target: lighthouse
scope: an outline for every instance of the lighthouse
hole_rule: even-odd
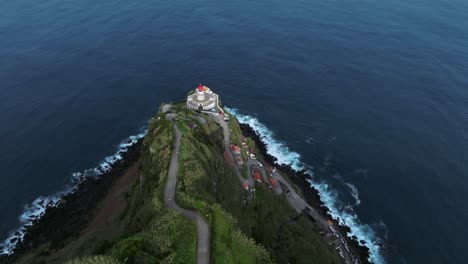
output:
[[[200,101],[205,101],[205,91],[202,85],[200,83],[197,88],[197,100]]]
[[[214,108],[218,102],[218,95],[214,93],[207,87],[201,84],[200,84],[196,87],[195,91],[187,96],[187,108],[191,109],[202,110],[210,110]]]

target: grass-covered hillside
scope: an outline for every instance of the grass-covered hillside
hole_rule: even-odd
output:
[[[289,205],[284,195],[276,195],[262,186],[257,187],[255,198],[250,197],[249,193],[242,188],[241,183],[230,166],[223,158],[222,131],[219,125],[209,115],[188,110],[181,104],[176,104],[167,112],[177,115],[174,120],[182,132],[182,136],[179,157],[178,180],[176,192],[176,203],[182,207],[197,210],[207,221],[211,230],[211,263],[341,263],[336,254],[325,242],[319,234],[318,228],[307,218],[297,213]],[[138,179],[125,195],[125,208],[116,221],[119,228],[112,228],[113,224],[85,238],[80,237],[81,243],[64,258],[71,264],[88,263],[195,263],[196,255],[197,232],[195,224],[165,205],[163,197],[174,140],[174,130],[171,122],[167,120],[164,113],[160,112],[150,122],[148,133],[143,142],[141,155],[138,164]],[[231,117],[230,128],[233,141],[239,144],[242,137],[241,131],[236,121]],[[248,144],[255,148],[253,141],[247,139]],[[107,232],[113,235],[102,236]]]
[[[220,128],[208,115],[196,114],[191,111],[180,109],[177,122],[184,134],[182,143],[180,156],[179,181],[177,197],[181,204],[205,212],[209,217],[215,229],[213,260],[220,263],[225,263],[227,257],[234,255],[245,256],[247,251],[235,251],[236,247],[225,249],[223,245],[232,243],[233,237],[221,237],[217,234],[218,229],[223,230],[217,220],[217,208],[228,214],[240,232],[253,240],[267,250],[272,261],[278,263],[340,263],[340,259],[332,249],[327,245],[319,234],[320,230],[305,216],[297,214],[289,205],[284,195],[278,196],[262,186],[257,187],[256,198],[248,200],[248,193],[242,187],[240,182],[223,158],[222,135]],[[232,116],[229,125],[231,132],[231,140],[239,145],[243,136],[236,120]],[[254,263],[245,258],[234,262],[241,263]],[[246,139],[248,145],[254,144],[252,140]],[[202,116],[205,123],[201,123],[198,116]]]

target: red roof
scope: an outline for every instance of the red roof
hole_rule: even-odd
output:
[[[252,170],[253,177],[254,175],[255,180],[260,181],[261,181],[261,177],[260,172],[258,169],[254,168]]]
[[[269,178],[269,180],[270,184],[274,187],[276,187],[276,180],[272,178]]]
[[[231,150],[234,152],[240,152],[240,147],[234,144],[231,144]]]
[[[200,90],[200,92],[204,91],[203,87],[200,83],[197,88],[199,92]]]

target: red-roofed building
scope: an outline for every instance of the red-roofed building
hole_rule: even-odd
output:
[[[271,185],[275,188],[277,184],[276,180],[273,178],[269,178],[269,181]]]
[[[240,154],[240,147],[234,144],[231,144],[231,151],[235,154]]]
[[[259,168],[252,168],[252,174],[255,180],[260,183],[262,182],[261,179],[261,172],[257,169]]]

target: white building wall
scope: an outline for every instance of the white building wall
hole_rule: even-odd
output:
[[[205,97],[205,93],[208,94],[215,96],[215,98],[210,98],[210,100],[209,101],[205,101],[202,105],[202,109],[205,110],[209,110],[216,107],[218,96],[211,91],[211,90],[200,92],[197,89],[196,94],[197,95],[192,94],[187,97],[187,101],[186,104],[187,108],[196,110],[199,109],[199,105],[195,100],[194,96],[198,97],[197,98],[196,100],[204,101],[206,96]]]

